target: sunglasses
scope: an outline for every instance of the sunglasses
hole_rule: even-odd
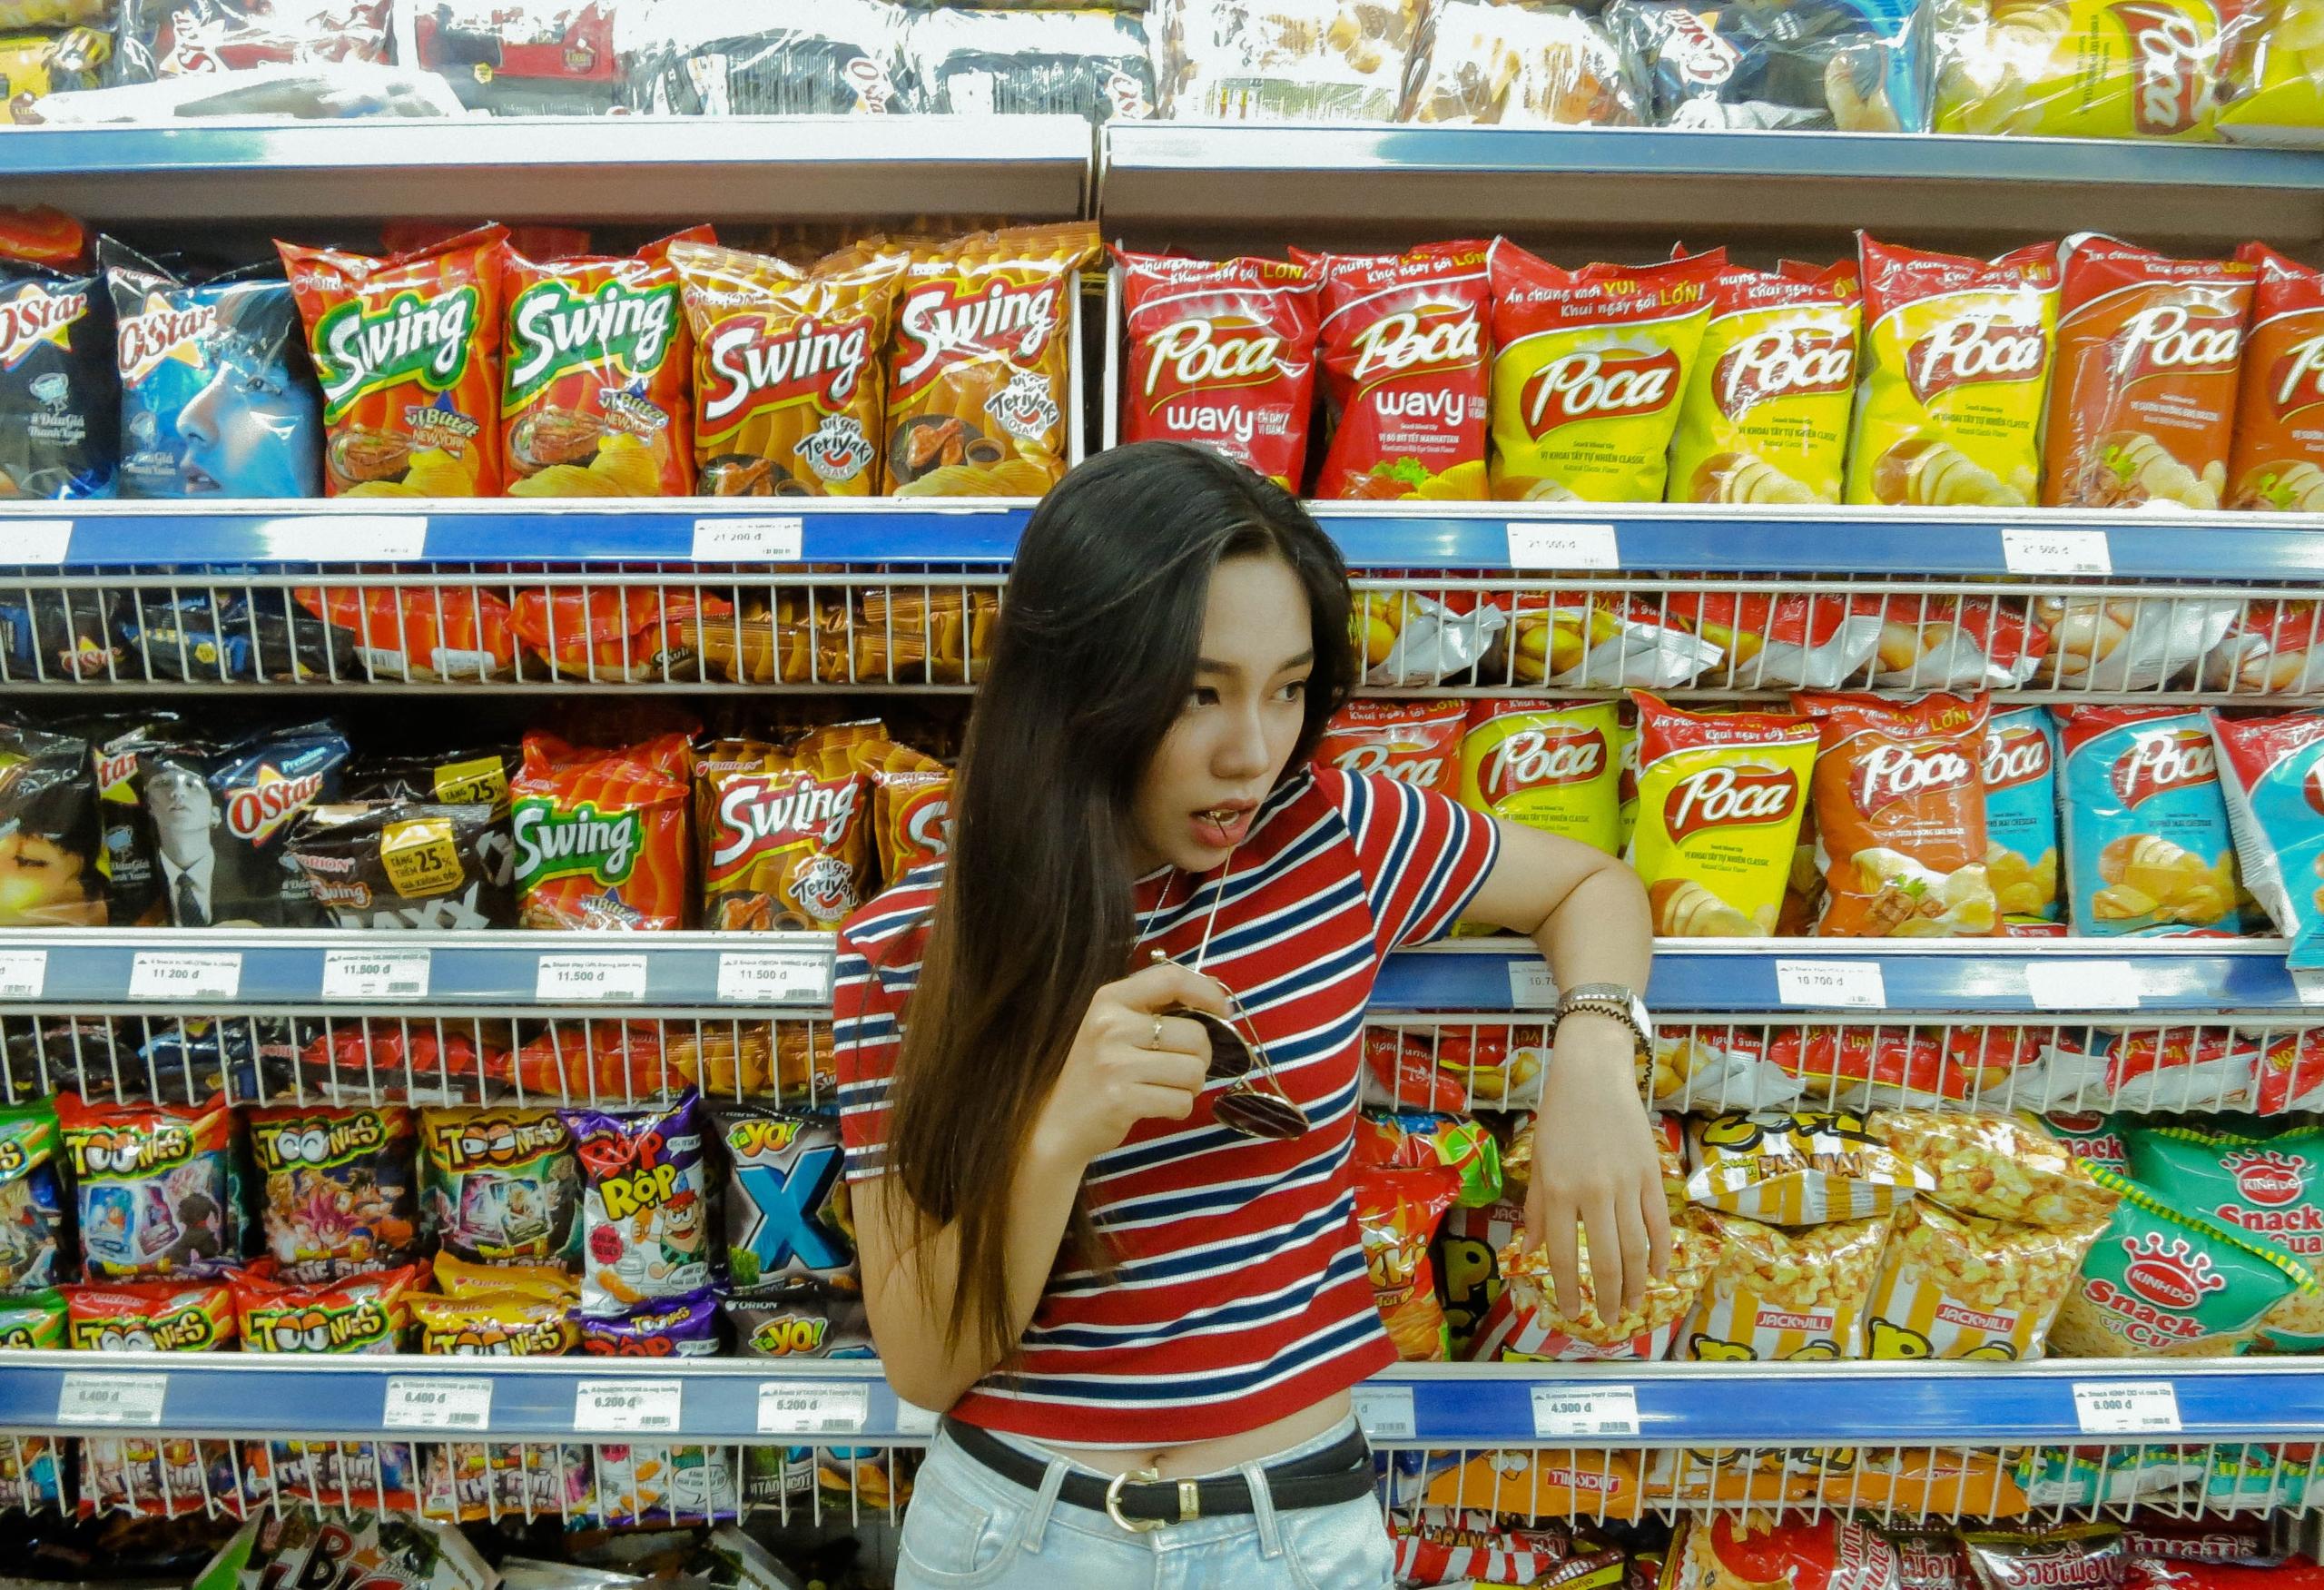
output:
[[[1214,1101],[1214,1117],[1219,1124],[1246,1138],[1285,1141],[1308,1132],[1312,1125],[1303,1108],[1292,1101],[1271,1065],[1238,997],[1221,983],[1231,1009],[1231,1020],[1198,1010],[1177,1008],[1165,1013],[1192,1021],[1204,1027],[1211,1050],[1206,1077],[1230,1083]],[[1222,875],[1191,970],[1202,972],[1220,906],[1226,896],[1226,876]],[[1151,952],[1152,963],[1164,963],[1171,958],[1157,949]]]

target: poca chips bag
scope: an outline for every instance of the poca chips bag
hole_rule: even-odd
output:
[[[2237,252],[2257,267],[2228,477],[2228,506],[2274,511],[2324,511],[2324,275],[2252,242]]]
[[[1639,818],[1626,856],[1646,884],[1658,936],[1764,937],[1775,931],[1817,754],[1818,729],[1806,717],[1763,712],[1696,713],[1671,706],[1647,693],[1638,691]]]
[[[2290,943],[2289,965],[2297,971],[2324,966],[2324,712],[2311,710],[2263,717],[2231,717],[2211,709],[2206,716],[2218,753],[2218,771],[2243,882]]]
[[[2044,0],[2030,5],[2004,0],[1940,0],[1935,6],[1936,49],[1934,132],[2208,141],[2215,134],[2220,12],[2207,0]]]
[[[1471,703],[1460,753],[1459,800],[1473,809],[1578,841],[1611,854],[1616,847],[1620,733],[1617,705],[1611,701],[1565,703],[1513,698],[1482,698]]]
[[[1671,448],[1665,496],[1669,501],[1743,504],[1837,503],[1841,495],[1862,311],[1856,265],[1852,261],[1807,278],[1728,266],[1713,281],[1714,308],[1685,396]]]
[[[1177,440],[1208,446],[1296,492],[1305,479],[1319,329],[1319,275],[1305,265],[1248,258],[1220,262],[1118,252],[1128,370],[1120,398],[1124,440]]]
[[[1315,759],[1354,775],[1385,776],[1451,795],[1458,793],[1462,745],[1467,728],[1468,705],[1458,700],[1360,698],[1347,702],[1334,714],[1318,743]]]
[[[2032,706],[1994,713],[1989,720],[1981,766],[1985,789],[1988,873],[2000,909],[2009,917],[2055,923],[2062,914],[2059,889],[2059,827],[2056,795],[2057,740],[2053,723],[2046,708]]]
[[[2212,740],[2201,710],[2154,706],[2069,706],[2058,712],[2063,766],[2063,815],[2070,900],[2077,934],[2110,936],[2190,928],[2234,930],[2240,923],[2235,852]]]

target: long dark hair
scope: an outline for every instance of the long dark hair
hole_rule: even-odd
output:
[[[1100,986],[1126,975],[1134,944],[1130,815],[1138,781],[1191,692],[1210,578],[1221,561],[1251,554],[1278,557],[1294,571],[1307,597],[1315,659],[1290,773],[1301,767],[1354,680],[1346,569],[1322,529],[1286,491],[1242,466],[1182,443],[1141,443],[1106,452],[1072,470],[1034,512],[1019,548],[951,795],[952,831],[946,874],[904,1029],[891,1099],[889,1167],[931,1226],[957,1223],[960,1274],[949,1319],[952,1337],[983,1340],[996,1363],[1014,1358],[1016,1331],[1008,1317],[1005,1252],[1013,1177],[1087,1009]],[[1107,1255],[1084,1202],[1078,1204],[1067,1241],[1088,1262],[1103,1267]]]

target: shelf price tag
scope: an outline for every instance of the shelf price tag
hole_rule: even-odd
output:
[[[1365,1435],[1377,1442],[1417,1439],[1413,1388],[1407,1386],[1358,1386],[1352,1389],[1353,1408]]]
[[[2047,528],[2004,528],[2001,531],[2005,568],[2011,573],[2031,575],[2107,575],[2112,573],[2108,533],[2102,529]]]
[[[1640,1429],[1634,1386],[1537,1386],[1531,1388],[1535,1435],[1542,1438],[1637,1437]]]
[[[862,1384],[797,1382],[761,1382],[758,1388],[757,1426],[760,1434],[826,1436],[860,1434],[868,1422],[869,1388]]]
[[[2302,1005],[2324,1004],[2324,971],[2290,971],[2290,975],[2296,999]]]
[[[59,565],[64,561],[73,528],[73,520],[57,518],[0,518],[0,565],[18,567]]]
[[[537,962],[536,998],[543,1002],[642,1001],[645,993],[647,962],[645,956],[543,956]]]
[[[829,1002],[831,959],[826,955],[811,953],[777,953],[722,952],[718,966],[718,997],[723,1003],[821,1003]]]
[[[683,1385],[679,1380],[589,1380],[577,1383],[573,1428],[577,1432],[676,1433],[681,1427]]]
[[[194,999],[232,999],[238,994],[242,959],[241,953],[137,952],[133,959],[127,997],[133,1000],[171,1001]]]
[[[161,1423],[167,1388],[166,1374],[125,1374],[66,1371],[61,1388],[56,1420],[59,1425],[157,1427]]]
[[[274,519],[267,527],[263,536],[269,555],[286,560],[329,563],[415,561],[424,557],[428,521],[426,516],[382,514],[317,514]]]
[[[797,562],[803,558],[803,518],[793,516],[763,518],[697,518],[694,527],[692,557],[699,562]]]
[[[1848,1008],[1884,1009],[1887,1004],[1882,967],[1877,962],[1865,962],[1778,959],[1776,963],[1777,999],[1782,1005],[1813,1008]]]
[[[1512,569],[1588,570],[1613,570],[1621,568],[1616,527],[1612,524],[1540,523],[1512,521],[1507,525],[1508,561]]]
[[[415,1377],[392,1377],[388,1380],[382,1418],[383,1427],[393,1429],[441,1429],[481,1431],[488,1429],[493,1385],[486,1379],[442,1379]]]
[[[2150,1435],[2180,1433],[2182,1427],[2173,1383],[2167,1381],[2102,1382],[2076,1382],[2072,1386],[2078,1427],[2085,1435]]]
[[[0,1000],[35,1000],[41,997],[44,989],[48,953],[44,950],[0,952]]]
[[[1518,960],[1508,966],[1512,1005],[1520,1009],[1547,1009],[1555,1007],[1559,997],[1550,967],[1540,960]]]
[[[2025,974],[2029,996],[2035,1008],[2049,1011],[2090,1010],[2135,1010],[2141,1002],[2134,968],[2128,961],[2053,961],[2036,959],[2026,963]]]
[[[934,1411],[898,1397],[895,1427],[900,1435],[929,1435],[936,1432],[940,1417]]]
[[[393,951],[333,951],[326,952],[320,996],[331,1000],[424,999],[429,992],[432,953],[428,950]]]

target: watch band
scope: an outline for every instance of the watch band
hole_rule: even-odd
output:
[[[1583,984],[1562,994],[1554,1015],[1559,1023],[1569,1014],[1582,1012],[1607,1016],[1630,1029],[1641,1053],[1653,1052],[1653,1033],[1646,1008],[1634,992],[1617,983]]]

